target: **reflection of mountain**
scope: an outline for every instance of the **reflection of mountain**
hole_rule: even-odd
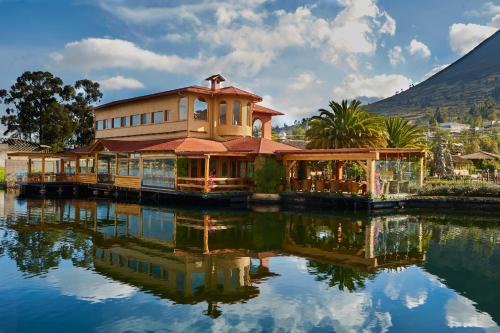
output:
[[[444,280],[447,285],[477,303],[477,308],[490,314],[496,322],[500,322],[500,309],[498,302],[500,291],[500,249],[498,245],[500,241],[500,232],[498,228],[494,229],[464,228],[443,225],[434,227],[435,235],[428,247],[427,261],[424,266],[426,270]]]

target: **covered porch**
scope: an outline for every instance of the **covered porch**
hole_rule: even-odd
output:
[[[392,195],[403,195],[417,191],[423,185],[424,175],[424,163],[425,153],[424,149],[402,148],[354,148],[350,149],[315,149],[290,152],[276,152],[285,165],[286,190],[293,192],[327,192],[341,194],[349,194],[379,196]]]

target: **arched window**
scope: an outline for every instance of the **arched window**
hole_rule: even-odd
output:
[[[221,101],[219,107],[219,123],[225,125],[227,121],[227,105],[225,101]]]
[[[253,123],[252,130],[252,136],[255,137],[259,138],[262,137],[262,122],[261,120],[257,118]]]
[[[188,108],[188,102],[186,97],[182,97],[179,101],[179,120],[187,120]]]
[[[241,125],[241,105],[240,101],[234,101],[233,104],[232,114],[233,118],[232,124],[235,125]]]
[[[208,114],[208,106],[204,98],[196,98],[194,104],[194,111],[193,116],[195,120],[201,120],[205,121],[209,118],[207,118]]]
[[[252,126],[252,108],[251,103],[247,103],[246,109],[247,125],[248,126]]]

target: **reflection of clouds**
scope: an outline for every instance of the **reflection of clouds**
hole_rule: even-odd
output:
[[[425,304],[428,294],[427,296],[427,291],[421,289],[416,297],[409,294],[406,295],[405,300],[406,308],[411,309],[419,306]]]
[[[136,288],[130,286],[122,283],[115,282],[89,270],[81,268],[69,266],[60,266],[60,268],[49,271],[47,275],[47,280],[50,284],[59,289],[62,294],[93,302],[100,302],[109,299],[128,297],[135,293]]]
[[[354,292],[340,291],[336,288],[329,288],[323,283],[315,282],[312,275],[294,272],[293,276],[287,275],[268,280],[267,283],[259,285],[260,295],[244,304],[221,305],[224,315],[216,319],[212,328],[212,332],[257,331],[309,331],[315,328],[322,328],[329,331],[344,332],[375,331],[386,332],[392,325],[391,313],[379,311],[374,304],[370,290],[361,290]],[[272,266],[288,268],[302,266],[297,264],[305,260],[291,257],[277,259]]]
[[[460,295],[456,295],[456,297],[449,299],[445,306],[447,326],[452,327],[473,327],[488,328],[488,331],[495,332],[500,332],[500,329],[493,320],[489,314],[480,312],[476,309],[472,301]]]

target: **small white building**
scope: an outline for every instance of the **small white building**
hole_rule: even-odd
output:
[[[443,123],[439,123],[439,127],[444,130],[450,131],[452,133],[460,133],[464,131],[468,130],[472,127],[468,124],[466,124],[454,122],[445,122]]]

